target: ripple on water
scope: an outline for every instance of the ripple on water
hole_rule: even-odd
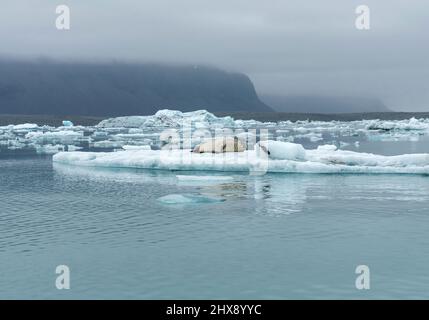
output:
[[[390,175],[291,175],[271,174],[259,177],[229,173],[233,179],[214,178],[208,185],[200,181],[178,180],[176,173],[139,170],[121,170],[52,166],[50,159],[28,159],[0,160],[0,225],[1,297],[19,296],[40,297],[42,283],[51,284],[52,265],[65,262],[70,263],[82,286],[76,286],[73,291],[80,297],[85,294],[97,298],[145,297],[150,298],[184,298],[196,294],[204,298],[348,297],[357,297],[353,286],[355,264],[368,264],[375,275],[373,294],[382,297],[407,295],[421,297],[425,295],[429,277],[427,266],[429,262],[429,216],[429,177]],[[42,291],[49,297],[55,297],[56,292]],[[160,199],[171,200],[173,204],[166,205]]]

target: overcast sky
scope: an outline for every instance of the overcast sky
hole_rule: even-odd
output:
[[[323,0],[123,0],[119,1],[91,0],[56,1],[48,0],[2,0],[0,14],[0,55],[4,57],[12,56],[22,58],[45,57],[63,60],[154,62],[205,64],[216,66],[227,70],[244,72],[251,77],[259,94],[271,94],[354,95],[379,97],[391,108],[398,110],[429,110],[429,2],[425,0]],[[61,4],[69,5],[71,12],[71,31],[58,31],[55,27],[55,7]],[[356,7],[365,3],[371,10],[371,29],[363,31],[355,29]]]

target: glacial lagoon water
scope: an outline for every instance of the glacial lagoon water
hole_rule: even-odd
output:
[[[292,298],[315,299],[429,298],[429,176],[406,174],[282,174],[249,175],[243,172],[196,172],[84,167],[54,163],[51,155],[37,155],[32,148],[44,151],[58,150],[57,144],[82,143],[83,152],[103,139],[99,145],[116,148],[147,136],[124,129],[102,132],[98,128],[83,134],[58,134],[53,141],[51,135],[27,134],[26,130],[55,130],[42,128],[9,128],[3,128],[3,142],[0,146],[0,298],[49,299],[285,299]],[[334,124],[341,132],[330,131],[328,136],[321,126],[330,127],[329,123],[301,124],[280,132],[295,132],[294,141],[309,149],[325,144],[335,143],[343,149],[389,155],[429,152],[429,137],[402,124],[401,131],[361,131],[367,124]],[[58,290],[55,285],[57,265],[67,265],[71,272],[71,290]],[[357,290],[355,268],[366,264],[370,270],[370,290]],[[306,132],[323,132],[318,135],[302,135],[303,125],[312,126]],[[414,126],[428,125],[413,121]],[[43,143],[52,143],[45,149]]]
[[[422,175],[357,175],[269,174],[262,176],[250,176],[243,173],[211,173],[233,177],[229,179],[179,179],[175,176],[202,173],[98,168],[83,168],[53,164],[50,156],[3,156],[0,161],[0,298],[50,298],[54,299],[85,298],[107,299],[112,298],[184,298],[246,299],[251,298],[283,299],[290,298],[429,298],[429,177]],[[360,291],[355,288],[355,267],[368,264],[371,272],[371,290]],[[55,286],[55,266],[65,264],[71,269],[71,290],[57,290]],[[177,194],[222,199],[223,201],[201,201],[170,204],[159,201],[161,197]],[[423,152],[428,146],[427,141],[416,148]],[[378,149],[388,150],[389,142]],[[410,142],[402,148],[410,148]],[[396,149],[390,153],[405,151]]]

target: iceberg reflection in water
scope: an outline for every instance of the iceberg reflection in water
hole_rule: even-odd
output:
[[[429,298],[429,250],[429,178],[427,174],[394,174],[399,173],[425,173],[428,168],[426,155],[394,157],[368,156],[364,153],[394,156],[429,152],[428,130],[429,120],[330,122],[285,122],[265,125],[277,130],[277,140],[302,144],[306,152],[275,152],[275,158],[294,156],[301,159],[275,159],[274,168],[302,169],[305,162],[332,163],[332,174],[286,173],[249,174],[249,170],[208,171],[182,167],[168,168],[181,170],[152,170],[137,168],[145,158],[133,162],[127,155],[153,155],[159,152],[156,138],[160,124],[181,125],[174,121],[181,114],[162,112],[157,116],[106,121],[103,126],[91,127],[44,128],[32,125],[10,126],[0,128],[0,280],[0,298],[135,298],[185,299],[198,297],[202,299],[365,298]],[[84,157],[90,162],[106,153],[86,153],[101,148],[125,148],[121,151],[107,150],[109,156],[131,168],[105,167],[63,164],[48,157],[28,156],[25,150],[43,147],[57,153],[65,143],[69,151],[82,147],[83,153],[62,153],[55,157],[74,158],[74,164]],[[66,263],[72,271],[72,290],[57,291],[54,286],[55,266]],[[360,292],[354,287],[356,266],[365,264],[371,268],[371,290]],[[250,127],[258,123],[218,118],[200,111],[198,127],[219,125],[226,121],[235,126]],[[371,174],[375,165],[389,170],[390,174]],[[350,172],[366,172],[362,174],[342,174],[340,168],[346,164]],[[342,149],[338,152],[332,147],[317,147],[334,144]],[[143,128],[137,127],[142,122],[153,127]]]
[[[356,265],[363,264],[370,265],[373,280],[371,290],[365,293],[365,297],[428,297],[429,229],[429,178],[421,175],[377,175],[269,174],[258,176],[230,172],[231,181],[184,181],[177,178],[177,172],[132,169],[90,168],[52,164],[51,158],[7,158],[0,161],[1,178],[0,191],[0,257],[1,261],[0,298],[191,298],[197,295],[202,298],[358,298],[363,296],[354,287]],[[164,205],[157,199],[172,194],[188,194],[225,199],[221,202],[174,205]],[[72,271],[72,290],[59,292],[52,283],[54,266],[67,263]],[[196,175],[192,172],[180,172],[180,175]]]

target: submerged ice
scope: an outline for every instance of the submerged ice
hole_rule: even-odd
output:
[[[222,198],[220,198],[198,194],[171,194],[158,198],[158,199],[161,203],[166,204],[172,205],[179,204],[194,204],[211,203],[222,202],[226,200]]]

